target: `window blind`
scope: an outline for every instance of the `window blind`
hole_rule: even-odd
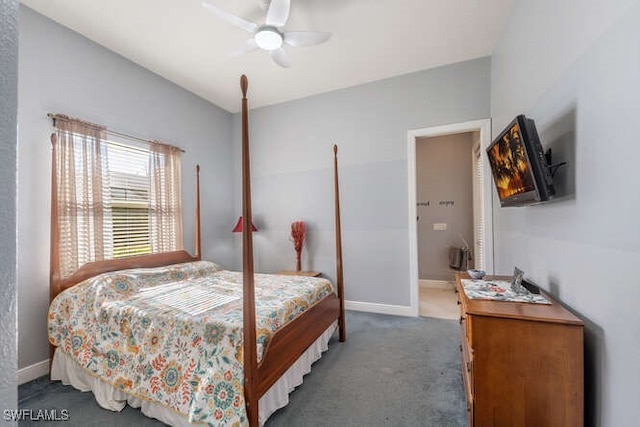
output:
[[[113,142],[107,142],[108,173],[111,207],[113,246],[112,258],[116,258],[151,253],[149,218],[150,193],[149,164],[149,150]]]

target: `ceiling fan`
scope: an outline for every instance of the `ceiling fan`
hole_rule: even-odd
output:
[[[282,47],[283,43],[293,46],[309,46],[323,43],[331,37],[331,33],[312,31],[281,31],[281,27],[285,26],[289,17],[290,0],[271,0],[268,6],[264,25],[260,25],[237,16],[223,10],[206,1],[202,1],[202,6],[232,24],[252,34],[252,37],[247,40],[241,48],[233,53],[237,55],[260,49],[268,51],[273,61],[280,66],[286,68],[291,65],[289,58]]]

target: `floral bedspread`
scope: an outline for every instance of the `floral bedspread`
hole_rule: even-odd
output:
[[[92,374],[129,394],[158,403],[186,416],[190,422],[207,423],[211,425],[247,425],[243,392],[242,273],[223,270],[214,263],[200,261],[152,269],[136,269],[104,274],[87,280],[61,293],[51,304],[48,317],[49,341]],[[257,274],[255,279],[257,340],[259,360],[268,341],[274,332],[316,302],[333,292],[330,282],[317,278]]]

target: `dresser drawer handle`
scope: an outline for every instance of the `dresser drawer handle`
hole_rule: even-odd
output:
[[[464,319],[463,315],[462,317],[461,315],[459,319],[459,324],[463,324],[462,323]]]

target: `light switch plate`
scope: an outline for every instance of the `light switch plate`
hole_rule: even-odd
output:
[[[447,223],[434,223],[433,226],[433,230],[438,231],[446,231],[447,229]]]

